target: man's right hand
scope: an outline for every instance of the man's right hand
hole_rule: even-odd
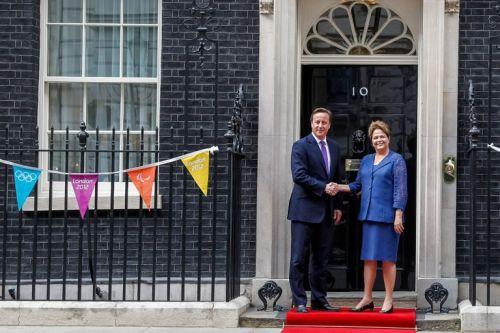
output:
[[[328,184],[327,184],[325,188],[325,193],[331,196],[335,196],[339,191],[339,187],[337,183],[332,182]]]

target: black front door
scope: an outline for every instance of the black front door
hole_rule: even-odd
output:
[[[385,121],[391,126],[391,149],[401,154],[407,161],[409,198],[406,215],[405,231],[400,241],[397,266],[398,271],[395,290],[414,290],[415,268],[415,215],[416,193],[417,86],[417,66],[313,66],[303,66],[302,89],[301,137],[311,132],[309,118],[312,110],[317,107],[325,107],[333,111],[333,121],[329,135],[341,145],[342,157],[346,170],[345,183],[353,181],[357,173],[357,162],[365,155],[373,152],[367,132],[370,121],[380,119]],[[361,223],[356,219],[360,200],[356,195],[347,195],[344,200],[345,208],[345,218],[341,225],[335,227],[333,248],[329,264],[329,273],[328,282],[330,290],[363,290],[363,262],[359,259],[361,244]],[[375,290],[384,290],[380,268],[375,285]]]

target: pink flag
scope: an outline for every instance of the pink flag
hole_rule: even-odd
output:
[[[86,212],[88,208],[88,204],[93,192],[96,183],[98,179],[98,174],[71,174],[69,175],[75,194],[75,195],[80,211],[81,218],[84,219]]]

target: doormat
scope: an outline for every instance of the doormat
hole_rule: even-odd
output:
[[[399,308],[388,314],[379,313],[380,308],[376,308],[373,312],[369,311],[361,312],[350,312],[348,308],[343,308],[338,312],[317,311],[311,310],[307,313],[297,313],[295,308],[287,313],[285,322],[285,326],[281,333],[335,333],[339,332],[354,333],[366,333],[370,332],[381,333],[416,332],[416,310]]]

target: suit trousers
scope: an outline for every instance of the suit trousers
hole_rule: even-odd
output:
[[[320,223],[311,223],[296,221],[291,221],[291,255],[289,279],[293,297],[293,303],[295,306],[307,304],[307,298],[304,286],[305,273],[307,265],[309,266],[309,283],[311,290],[311,304],[323,304],[327,302],[326,295],[327,293],[325,283],[328,262],[332,246],[333,223],[329,214],[325,214],[328,216]]]

